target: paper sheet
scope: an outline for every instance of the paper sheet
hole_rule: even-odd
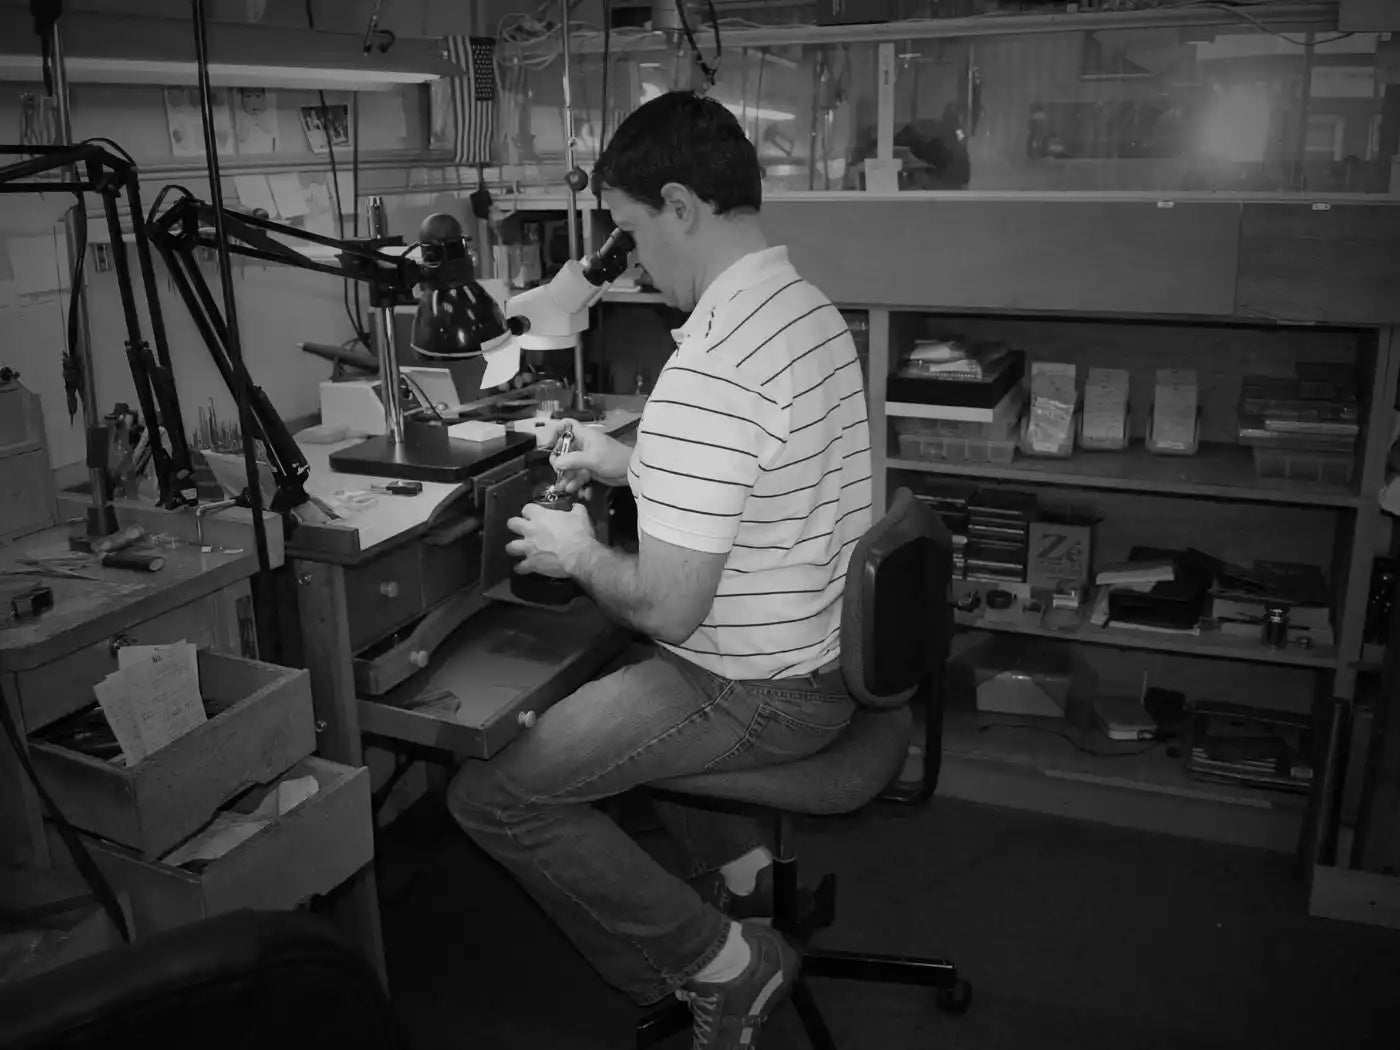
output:
[[[204,155],[204,141],[199,94],[194,87],[166,87],[164,91],[167,125],[173,155],[179,157],[199,157]],[[229,100],[230,89],[216,88],[211,91],[213,123],[218,153],[222,155],[234,153],[235,143],[233,123]]]
[[[509,337],[502,347],[484,352],[483,357],[486,362],[486,368],[482,376],[480,388],[483,392],[495,387],[509,383],[520,370],[521,351],[519,340]]]
[[[267,176],[259,174],[251,175],[235,175],[233,179],[238,201],[245,208],[251,210],[261,209],[266,212],[269,218],[276,219],[280,214]]]
[[[165,646],[140,647],[141,651],[118,656],[119,669],[94,686],[94,692],[129,765],[135,764],[207,720],[198,685],[197,657],[194,645],[183,642]]]
[[[311,210],[308,194],[299,174],[294,172],[272,174],[267,177],[278,215],[284,219],[298,218],[305,215]]]
[[[130,645],[121,647],[117,651],[119,670],[125,670],[138,663],[149,660],[179,659],[185,661],[196,692],[199,688],[198,649],[188,641],[166,645]]]
[[[178,866],[198,860],[215,860],[229,852],[277,818],[283,816],[318,792],[320,786],[312,774],[279,782],[274,790],[269,792],[254,811],[246,814],[233,811],[222,811],[209,825],[186,842],[161,859],[164,864]]]
[[[275,93],[261,88],[241,88],[232,93],[234,126],[238,154],[267,154],[275,152],[277,144],[278,128]]]
[[[13,275],[13,289],[16,294],[36,294],[68,287],[69,281],[65,273],[66,265],[61,265],[58,245],[53,235],[46,236],[12,238],[7,243],[7,252]]]

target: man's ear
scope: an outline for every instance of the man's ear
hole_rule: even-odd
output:
[[[701,202],[692,190],[683,184],[672,182],[664,185],[661,190],[662,206],[661,210],[663,214],[678,222],[685,228],[690,228],[699,219]]]

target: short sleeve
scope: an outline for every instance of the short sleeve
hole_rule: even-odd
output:
[[[639,530],[664,542],[705,553],[726,554],[731,549],[751,491],[762,470],[773,462],[787,441],[788,413],[777,401],[731,365],[704,354],[678,352],[662,372],[644,410],[628,479],[636,501]]]

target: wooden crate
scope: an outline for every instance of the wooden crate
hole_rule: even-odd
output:
[[[75,827],[134,849],[147,859],[163,854],[207,823],[219,807],[251,786],[273,780],[315,750],[316,742],[308,672],[203,651],[199,653],[200,685],[210,717],[206,722],[132,766],[119,765],[31,737],[30,752],[36,771],[63,814]]]
[[[313,774],[319,784],[316,794],[260,830],[221,857],[195,871],[142,858],[134,851],[87,836],[83,838],[97,864],[115,888],[129,896],[138,938],[218,914],[243,909],[278,911],[294,908],[310,898],[331,891],[372,860],[374,851],[368,768],[348,767],[310,756],[291,769],[280,781]],[[48,844],[56,866],[71,867],[71,859],[51,825]]]

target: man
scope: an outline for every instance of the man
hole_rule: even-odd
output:
[[[732,115],[717,102],[677,91],[648,102],[624,120],[596,165],[603,198],[618,226],[634,235],[639,262],[668,302],[691,313],[643,411],[634,450],[589,427],[573,427],[578,448],[555,461],[571,484],[629,485],[636,499],[640,549],[632,555],[599,544],[581,505],[568,514],[531,507],[509,523],[522,570],[572,577],[613,617],[656,641],[649,657],[589,684],[545,712],[535,727],[489,763],[467,763],[450,788],[448,805],[465,830],[519,879],[606,980],[644,1004],[675,992],[691,1002],[695,1048],[753,1049],[758,1028],[795,979],[799,956],[770,926],[733,919],[771,915],[771,856],[754,821],[695,808],[658,804],[658,813],[692,857],[694,878],[713,872],[705,900],[690,883],[671,876],[591,802],[670,776],[759,766],[814,754],[841,734],[854,709],[837,666],[842,585],[852,545],[870,524],[869,440],[860,366],[844,320],[826,297],[796,274],[783,247],[769,247],[758,223],[762,179],[755,150]]]

